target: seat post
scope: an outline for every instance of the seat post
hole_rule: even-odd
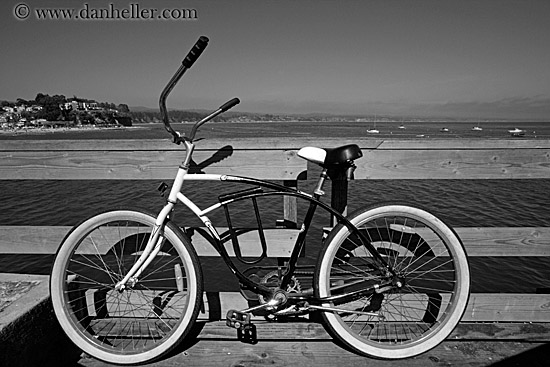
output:
[[[348,209],[348,176],[347,172],[348,170],[341,171],[333,177],[331,177],[331,207],[339,212],[346,217]],[[333,226],[337,225],[335,216],[331,216],[331,225]]]
[[[326,179],[328,178],[328,173],[327,175],[328,169],[324,167],[320,175],[317,185],[314,190],[314,196],[317,200],[322,196],[326,194],[323,190],[323,186]]]

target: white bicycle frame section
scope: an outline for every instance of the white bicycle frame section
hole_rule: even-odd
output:
[[[122,280],[116,284],[115,289],[121,291],[125,289],[127,282],[134,286],[137,282],[138,278],[156,256],[164,244],[165,239],[162,233],[164,223],[178,201],[179,201],[192,211],[204,224],[215,239],[220,240],[220,236],[210,220],[207,216],[207,214],[221,207],[224,203],[217,203],[203,210],[201,209],[181,192],[184,181],[226,181],[230,176],[217,174],[188,174],[190,161],[195,146],[193,142],[184,141],[186,148],[186,156],[184,161],[179,168],[173,185],[170,191],[167,203],[160,212],[156,219],[155,225],[145,248],[139,258]],[[238,180],[238,178],[231,175],[232,179]]]

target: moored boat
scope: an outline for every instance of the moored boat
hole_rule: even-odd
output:
[[[512,135],[510,136],[516,137],[520,137],[525,135],[525,131],[521,129],[517,128],[512,129],[507,131]]]

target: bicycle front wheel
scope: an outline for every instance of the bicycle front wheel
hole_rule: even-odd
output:
[[[142,253],[154,228],[156,218],[144,212],[129,210],[115,210],[96,215],[75,226],[62,242],[55,259],[50,279],[50,290],[54,311],[61,326],[70,339],[85,352],[94,357],[107,362],[119,364],[137,364],[157,359],[175,347],[189,332],[199,312],[202,295],[202,275],[197,256],[188,239],[177,226],[169,222],[161,228],[161,249],[136,282],[129,282],[123,291],[114,290],[115,285],[123,278]]]
[[[461,318],[468,302],[470,282],[468,262],[462,243],[453,230],[435,216],[418,208],[400,205],[385,205],[356,211],[348,217],[351,222],[385,260],[399,280],[399,285],[366,294],[361,298],[356,297],[341,304],[329,302],[322,305],[340,310],[323,312],[324,322],[331,333],[358,353],[384,359],[395,359],[411,357],[425,352],[436,346],[450,334]],[[330,233],[320,254],[315,279],[317,297],[321,298],[357,292],[361,284],[374,284],[382,275],[373,257],[357,233],[339,223]]]

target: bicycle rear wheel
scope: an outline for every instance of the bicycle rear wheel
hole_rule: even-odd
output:
[[[347,217],[379,252],[397,275],[402,285],[341,304],[327,303],[323,305],[337,308],[346,312],[323,312],[324,322],[331,333],[358,353],[384,359],[395,359],[411,357],[423,353],[436,346],[450,334],[462,317],[468,301],[470,281],[467,258],[462,244],[455,232],[435,216],[421,209],[400,205],[386,205],[359,210]],[[360,284],[374,283],[381,274],[374,262],[374,258],[360,240],[358,234],[339,223],[330,233],[320,254],[315,275],[316,295],[321,298],[356,291]],[[368,316],[365,312],[375,313],[380,316]]]
[[[171,350],[188,334],[198,315],[202,296],[202,275],[197,256],[188,239],[177,226],[169,221],[162,229],[163,243],[160,251],[139,278],[136,284],[127,284],[126,290],[120,291],[113,289],[139,257],[146,245],[154,227],[155,217],[143,212],[131,210],[115,210],[96,215],[75,226],[62,242],[55,259],[50,280],[50,291],[54,310],[61,326],[70,339],[85,352],[98,359],[116,364],[133,364],[147,362],[158,358]]]

